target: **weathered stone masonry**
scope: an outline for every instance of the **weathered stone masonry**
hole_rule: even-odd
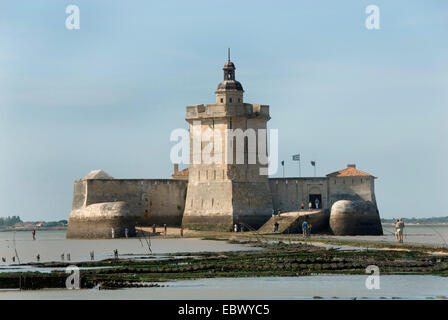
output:
[[[182,219],[186,195],[187,181],[183,180],[164,179],[99,179],[92,177],[75,181],[72,211],[70,216],[67,237],[72,238],[111,238],[111,228],[114,227],[116,237],[124,236],[124,228],[133,229],[135,225],[148,226],[154,224],[159,225],[180,226]],[[123,205],[117,206],[117,202]]]
[[[72,207],[67,234],[67,238],[110,238],[112,227],[116,237],[122,237],[126,227],[130,236],[135,235],[135,225],[147,226],[154,225],[183,226],[188,228],[230,230],[235,223],[243,223],[252,228],[257,229],[270,219],[273,211],[279,210],[283,212],[298,211],[302,202],[308,210],[308,203],[313,204],[313,224],[335,234],[382,234],[382,230],[374,190],[374,176],[359,170],[353,165],[323,177],[305,178],[273,178],[260,174],[260,169],[266,168],[257,156],[255,163],[249,164],[248,159],[260,150],[250,149],[244,139],[244,163],[236,162],[236,137],[228,137],[229,130],[265,129],[270,118],[268,105],[244,103],[243,87],[235,78],[235,66],[229,59],[224,66],[224,80],[217,86],[215,104],[187,106],[186,119],[190,128],[190,166],[179,172],[177,164],[171,179],[115,179],[101,170],[93,171],[82,179],[75,181]],[[203,133],[210,129],[218,130],[220,137],[212,137],[207,144],[201,144],[198,150],[192,146],[193,132]],[[222,160],[208,164],[201,159],[204,149],[211,146],[214,158]],[[260,136],[256,135],[257,149]]]

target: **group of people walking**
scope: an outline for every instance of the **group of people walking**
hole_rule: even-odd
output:
[[[307,220],[308,217],[305,217],[305,219],[302,224],[302,232],[304,237],[308,237],[311,235],[312,225]],[[278,232],[279,228],[279,224],[277,220],[274,224],[274,233]]]
[[[152,230],[152,234],[154,235],[158,235],[161,234],[157,232],[157,228],[156,224],[154,224],[151,226]],[[163,236],[165,236],[166,237],[168,232],[168,228],[167,224],[163,224]],[[128,238],[129,236],[129,229],[126,227],[125,226],[124,233],[125,238]],[[184,231],[183,227],[180,227],[179,233],[181,238],[182,237],[184,236]],[[115,230],[112,226],[111,231],[111,238],[114,239],[115,237]],[[136,230],[136,232],[138,237],[139,231],[142,232],[144,231],[140,230]]]
[[[245,230],[244,225],[241,223],[235,223],[233,229],[234,232],[244,232]]]
[[[319,209],[320,202],[318,198],[316,198],[314,202],[314,207],[315,209]],[[309,201],[308,206],[308,210],[312,210],[313,209],[313,205],[311,201]],[[304,210],[305,208],[305,204],[303,201],[300,206],[300,210]]]
[[[126,226],[124,230],[125,238],[128,238],[129,234],[129,230]],[[114,239],[115,237],[115,230],[112,226],[111,231],[111,238]]]

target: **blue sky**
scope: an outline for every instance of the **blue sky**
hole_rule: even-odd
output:
[[[48,220],[68,218],[72,200],[73,182],[94,169],[102,169],[117,178],[168,178],[172,171],[169,155],[171,130],[185,127],[185,105],[214,102],[214,89],[222,78],[222,66],[226,59],[227,47],[231,47],[237,78],[244,85],[246,102],[270,104],[271,118],[268,127],[279,129],[280,160],[286,159],[286,176],[298,174],[297,164],[291,161],[291,154],[302,153],[302,175],[313,176],[309,160],[317,160],[319,176],[345,167],[349,162],[376,176],[376,196],[382,217],[424,217],[448,215],[444,204],[448,174],[447,158],[448,46],[448,2],[444,1],[96,1],[8,1],[0,2],[0,216],[18,215],[27,220]],[[365,7],[375,3],[380,9],[380,30],[366,30],[364,23],[366,18]],[[66,8],[70,3],[80,7],[80,30],[65,29]]]

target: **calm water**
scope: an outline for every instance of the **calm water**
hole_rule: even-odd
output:
[[[90,260],[90,251],[94,250],[95,256],[95,260],[100,260],[109,258],[113,258],[113,250],[117,249],[120,256],[124,258],[128,255],[146,255],[149,253],[147,245],[144,239],[140,240],[136,238],[122,239],[90,240],[69,240],[65,238],[65,231],[45,231],[37,232],[36,237],[38,239],[33,242],[31,232],[20,231],[15,233],[15,247],[19,256],[21,263],[36,262],[36,255],[40,254],[40,262],[57,261],[61,261],[61,253],[70,253],[71,261],[85,261]],[[151,246],[152,251],[156,256],[169,253],[190,252],[201,252],[205,251],[214,252],[218,252],[244,250],[259,250],[255,248],[241,244],[231,244],[224,241],[213,241],[187,238],[182,239],[151,239]],[[0,267],[11,264],[14,253],[14,232],[0,232],[0,258],[5,257],[7,261],[4,263],[0,261]]]
[[[358,275],[318,275],[320,276],[274,278],[270,277],[260,278],[222,278],[179,281],[164,283],[167,287],[153,288],[138,288],[115,290],[99,290],[95,289],[77,290],[51,290],[29,291],[0,291],[0,299],[130,299],[134,300],[139,299],[311,299],[316,296],[326,299],[350,299],[354,297],[361,299],[399,298],[404,299],[423,299],[432,298],[437,299],[448,295],[448,278],[433,276],[392,275],[392,276],[380,276],[380,290],[370,290],[365,287],[366,276]]]
[[[408,243],[425,244],[439,245],[444,246],[448,246],[448,225],[441,226],[406,226],[404,230],[404,242]],[[394,226],[383,225],[384,236],[337,236],[332,238],[348,239],[347,240],[351,239],[371,241],[395,242],[394,230]]]

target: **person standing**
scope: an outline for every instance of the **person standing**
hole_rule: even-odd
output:
[[[180,236],[183,237],[183,227],[181,227],[180,230]]]
[[[128,229],[126,226],[125,231],[125,238],[128,238]]]
[[[311,223],[308,223],[307,228],[307,236],[309,237],[311,235],[311,231],[312,227]]]
[[[156,233],[156,226],[154,223],[152,226],[152,231],[155,236]]]
[[[394,226],[395,230],[395,238],[398,243],[399,240],[399,236],[398,232],[399,226],[399,219],[397,219]]]
[[[234,227],[234,232],[238,232],[238,226],[235,222]]]
[[[274,227],[274,233],[277,232],[278,232],[279,223],[277,222],[275,222]]]
[[[167,234],[167,226],[168,225],[164,224],[164,235],[166,238]]]
[[[305,206],[303,201],[301,204],[301,210],[304,210],[304,206]]]
[[[94,251],[92,251],[94,250],[90,251],[90,256],[92,262],[94,259]]]
[[[112,226],[111,231],[111,238],[114,239],[115,235],[114,229]]]
[[[315,208],[318,209],[319,207],[319,200],[317,197],[315,200]]]
[[[302,224],[302,229],[303,237],[307,237],[308,233],[308,222],[306,221],[306,217]]]
[[[36,230],[34,228],[32,231],[32,236],[33,240],[36,240],[36,236],[35,238],[36,234]]]
[[[403,234],[405,226],[403,221],[402,218],[400,218],[398,223],[399,229],[398,235],[399,237],[399,242],[402,243],[403,243]]]
[[[309,210],[312,210],[312,204],[310,200],[308,206]]]

